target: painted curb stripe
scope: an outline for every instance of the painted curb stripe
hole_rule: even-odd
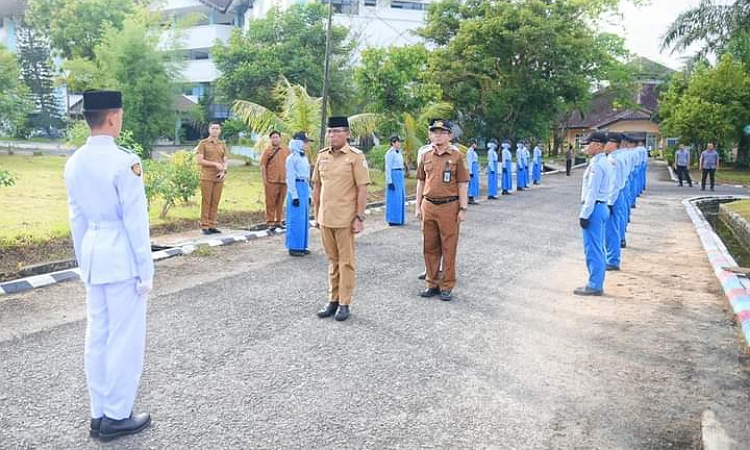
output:
[[[738,265],[729,253],[722,241],[714,231],[696,204],[705,201],[719,199],[744,199],[749,197],[743,196],[717,196],[708,198],[704,197],[697,197],[683,200],[683,204],[696,229],[698,235],[702,243],[708,259],[712,265],[715,275],[720,282],[727,298],[740,324],[747,345],[750,345],[750,293],[747,288],[750,284],[745,278],[723,269],[723,267]]]

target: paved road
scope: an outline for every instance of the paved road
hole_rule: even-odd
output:
[[[282,251],[282,236],[169,260],[157,265],[157,287],[150,305],[147,361],[137,410],[153,413],[153,429],[110,445],[115,448],[377,448],[634,449],[693,448],[698,439],[700,413],[710,406],[737,439],[750,437],[746,418],[750,412],[748,365],[741,352],[737,331],[679,199],[692,192],[665,181],[666,169],[652,168],[650,189],[636,210],[622,272],[607,277],[605,298],[579,299],[570,293],[586,279],[576,216],[581,174],[546,177],[544,186],[472,208],[460,237],[458,298],[450,304],[416,297],[421,286],[414,277],[421,269],[419,230],[413,223],[403,228],[387,228],[374,216],[357,242],[359,285],[350,320],[343,324],[313,316],[325,298],[325,261],[316,234],[311,258],[291,259]],[[87,437],[87,398],[82,367],[85,320],[81,285],[68,283],[0,300],[0,448],[94,448],[99,445]]]

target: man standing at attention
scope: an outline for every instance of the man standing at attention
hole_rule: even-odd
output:
[[[594,132],[586,140],[588,153],[592,156],[583,178],[581,196],[581,206],[579,216],[579,224],[583,231],[584,250],[589,277],[587,285],[574,290],[574,294],[584,296],[602,296],[605,273],[605,225],[609,217],[608,199],[609,199],[613,174],[613,170],[604,153],[604,147],[607,142],[606,133]]]
[[[201,168],[200,175],[201,197],[202,195],[200,227],[204,235],[220,233],[216,226],[216,219],[220,200],[228,167],[228,150],[225,143],[219,139],[221,131],[221,125],[217,122],[212,122],[209,126],[209,137],[200,141],[196,149],[196,162]]]
[[[404,225],[406,221],[406,207],[405,203],[406,197],[405,191],[404,168],[404,159],[401,150],[401,138],[394,134],[390,139],[391,146],[385,156],[386,198],[386,221],[390,226]]]
[[[271,145],[264,150],[260,162],[261,176],[264,184],[266,209],[266,220],[268,229],[283,228],[282,224],[284,201],[287,189],[286,180],[286,171],[285,166],[286,160],[289,155],[289,150],[281,145],[281,133],[273,129],[269,134]]]
[[[426,268],[426,288],[420,295],[424,297],[439,296],[442,301],[450,301],[456,281],[455,263],[460,224],[466,220],[468,197],[467,189],[470,177],[464,156],[450,145],[451,123],[442,119],[434,119],[429,126],[429,133],[432,149],[424,154],[417,170],[416,207],[415,215],[422,223],[424,257]],[[443,278],[439,278],[441,259],[443,267]]]
[[[329,261],[328,279],[329,289],[329,301],[318,313],[318,317],[325,318],[335,315],[336,321],[345,321],[350,315],[349,309],[355,286],[355,248],[354,235],[363,231],[367,198],[367,187],[370,182],[368,164],[362,151],[348,145],[350,134],[348,117],[329,117],[327,133],[330,146],[320,151],[313,172],[313,203],[315,220],[320,229],[323,245]]]
[[[699,170],[702,170],[701,190],[705,191],[707,175],[710,177],[710,190],[714,192],[715,178],[715,172],[719,167],[719,154],[715,150],[713,143],[708,143],[706,150],[701,153],[699,161]]]
[[[121,92],[112,91],[88,91],[83,94],[83,113],[90,130],[86,144],[77,150],[66,164],[64,175],[68,196],[70,222],[75,253],[80,270],[80,276],[86,287],[87,307],[87,323],[85,353],[85,368],[90,400],[90,436],[106,441],[125,435],[138,433],[151,423],[150,414],[132,414],[143,366],[147,294],[152,290],[154,269],[150,243],[149,220],[140,158],[128,150],[117,146],[115,140],[120,134],[123,116]]]

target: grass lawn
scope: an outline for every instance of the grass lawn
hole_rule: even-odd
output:
[[[69,235],[68,216],[63,174],[66,157],[55,156],[0,155],[0,168],[7,169],[16,175],[17,179],[15,186],[0,188],[0,203],[3,207],[3,213],[0,217],[0,248],[26,243],[37,242]],[[219,212],[219,218],[222,222],[222,213],[249,213],[264,210],[264,198],[259,169],[253,166],[240,166],[231,168],[222,196]],[[197,194],[188,205],[179,205],[170,210],[166,219],[159,219],[158,214],[161,210],[161,203],[157,198],[151,206],[151,226],[159,226],[178,221],[193,220],[197,223],[199,216],[200,198]],[[383,195],[384,176],[381,172],[371,171],[373,183],[370,189],[370,201],[382,201]],[[415,180],[410,178],[407,182],[409,192],[414,192]]]
[[[721,167],[716,173],[716,184],[729,184],[750,186],[750,170],[746,169],[738,169],[731,167]],[[700,184],[702,174],[703,173],[696,168],[692,168],[690,172],[694,183]],[[709,182],[708,177],[707,179],[707,185]]]
[[[725,204],[726,207],[737,213],[741,215],[748,221],[750,221],[750,200],[740,200],[731,202]]]

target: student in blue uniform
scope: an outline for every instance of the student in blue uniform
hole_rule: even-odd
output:
[[[623,159],[624,151],[621,147],[625,137],[619,133],[611,132],[606,134],[608,141],[604,148],[607,157],[607,161],[612,167],[613,175],[611,182],[608,204],[610,214],[605,226],[605,254],[607,271],[620,271],[622,241],[624,240],[624,232],[622,228],[623,217],[626,212],[626,201],[621,191],[625,187],[626,173],[625,163]]]
[[[475,197],[479,197],[480,183],[480,167],[478,157],[476,150],[477,146],[477,140],[472,139],[466,155],[467,165],[470,172],[470,180],[468,190],[469,204],[476,204]]]
[[[488,174],[488,199],[497,199],[498,191],[498,172],[497,174],[498,167],[497,142],[493,140],[488,143],[488,166],[487,170]]]
[[[609,209],[607,203],[609,198],[613,174],[611,165],[607,162],[604,147],[607,141],[606,133],[594,132],[585,140],[588,144],[587,151],[592,157],[583,178],[581,197],[581,206],[579,216],[579,223],[583,231],[584,250],[589,277],[587,285],[574,290],[574,294],[583,296],[602,295],[605,275],[605,256],[604,243],[605,224],[609,216]]]
[[[295,134],[289,144],[290,153],[285,162],[286,172],[287,198],[285,244],[291,256],[303,256],[311,253],[308,249],[309,244],[308,235],[310,210],[309,206],[310,192],[309,188],[310,164],[305,152],[311,139],[307,137],[306,133],[301,131]]]
[[[385,171],[387,188],[386,195],[386,209],[385,220],[391,226],[405,225],[406,221],[406,212],[405,199],[406,201],[404,174],[404,159],[401,150],[401,137],[394,135],[389,138],[391,146],[385,156]]]
[[[522,191],[526,188],[525,177],[526,170],[525,165],[525,157],[522,143],[519,141],[516,145],[516,182],[518,191]]]
[[[533,150],[533,168],[532,172],[533,182],[534,185],[538,185],[541,183],[543,168],[543,156],[541,147],[537,143]]]
[[[505,140],[502,144],[502,195],[511,195],[512,185],[512,154],[510,150],[511,146],[509,141]]]
[[[87,305],[87,323],[85,353],[85,369],[90,399],[90,436],[108,441],[123,435],[138,433],[151,423],[150,414],[133,414],[133,408],[141,376],[144,358],[147,296],[152,289],[154,270],[150,242],[149,219],[140,158],[130,151],[117,146],[115,140],[120,134],[123,116],[121,92],[112,91],[86,91],[83,95],[83,114],[90,130],[90,138],[70,158],[65,167],[64,178],[67,190],[71,231],[81,278],[86,287]]]

